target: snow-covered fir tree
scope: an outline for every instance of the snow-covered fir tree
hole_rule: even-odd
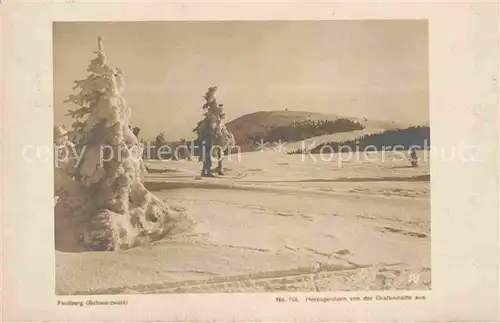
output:
[[[229,150],[235,145],[234,135],[230,132],[227,129],[224,122],[225,118],[225,113],[223,107],[224,105],[217,102],[216,96],[217,86],[210,86],[203,97],[206,101],[202,108],[204,112],[204,118],[198,122],[197,126],[193,130],[197,135],[197,141],[199,145],[210,137],[214,149],[213,150],[214,156],[218,161],[218,165],[214,171],[223,174],[222,159],[225,151]]]
[[[129,127],[131,109],[123,97],[124,85],[124,77],[121,70],[108,64],[103,47],[103,39],[99,36],[96,57],[90,63],[87,70],[90,74],[85,80],[76,81],[74,89],[78,91],[67,99],[79,107],[68,112],[74,119],[70,134],[72,140],[70,160],[58,165],[60,172],[65,172],[68,176],[57,175],[55,185],[57,189],[58,198],[55,209],[56,231],[56,249],[73,249],[83,246],[91,250],[117,250],[130,248],[152,240],[159,239],[189,222],[185,214],[170,208],[146,189],[142,183],[146,173],[138,140]],[[57,134],[57,143],[61,148],[68,147],[68,141]]]

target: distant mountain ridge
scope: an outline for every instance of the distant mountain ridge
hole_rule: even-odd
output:
[[[341,116],[334,114],[327,114],[303,111],[260,111],[241,116],[227,123],[226,126],[235,136],[236,144],[240,147],[241,151],[254,151],[255,145],[252,139],[257,138],[264,138],[271,130],[279,127],[282,130],[292,130],[286,128],[298,123],[320,122],[329,123],[333,123],[340,120],[344,120],[348,123],[354,124],[359,123],[362,127],[352,127],[351,131],[358,131],[362,129],[377,129],[377,131],[383,130],[400,129],[409,127],[411,125],[385,121],[380,121]],[[302,137],[300,140],[306,139]]]
[[[235,137],[236,144],[241,152],[255,151],[258,146],[252,140],[252,138],[264,138],[270,130],[280,127],[286,130],[292,130],[294,124],[300,123],[317,122],[323,122],[330,123],[340,120],[348,120],[362,125],[363,129],[352,128],[352,131],[340,132],[327,135],[311,136],[307,139],[303,139],[295,141],[288,141],[284,146],[289,151],[299,151],[304,145],[311,149],[329,142],[346,142],[367,136],[380,133],[387,131],[406,129],[416,125],[395,122],[342,116],[334,114],[327,114],[303,111],[283,111],[262,111],[246,114],[236,118],[226,123],[227,129],[233,133]],[[168,141],[169,145],[174,148],[181,144],[181,141]],[[198,151],[195,151],[195,155],[198,155]]]

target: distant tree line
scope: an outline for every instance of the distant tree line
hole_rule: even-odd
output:
[[[340,152],[344,149],[351,149],[352,152],[357,149],[362,150],[370,147],[371,149],[380,151],[382,150],[397,149],[406,150],[412,147],[419,149],[430,149],[430,127],[426,126],[417,126],[404,129],[388,130],[384,132],[380,133],[365,135],[352,140],[328,142],[319,145],[310,150],[310,153],[315,154],[322,153],[327,145],[329,150],[329,151]],[[307,152],[300,149],[288,153],[291,154],[301,154]]]
[[[280,140],[284,142],[292,142],[299,141],[314,137],[337,133],[355,131],[364,129],[364,126],[359,122],[343,118],[332,121],[326,120],[307,120],[298,122],[294,122],[290,125],[274,126],[269,127],[264,134],[251,137],[247,139],[253,142],[276,142]]]

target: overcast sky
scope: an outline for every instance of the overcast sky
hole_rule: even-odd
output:
[[[122,70],[125,75],[125,98],[132,108],[131,124],[140,126],[143,137],[150,138],[163,130],[168,140],[176,140],[182,136],[191,137],[191,131],[202,116],[203,95],[209,85],[219,86],[218,101],[224,104],[228,121],[250,112],[264,110],[300,110],[414,123],[427,123],[429,119],[428,48],[427,23],[423,21],[298,21],[292,22],[176,22],[54,23],[54,47],[55,123],[69,125],[71,120],[63,116],[72,105],[61,103],[72,91],[73,81],[87,77],[86,68],[97,47],[97,37],[102,34],[108,62]]]

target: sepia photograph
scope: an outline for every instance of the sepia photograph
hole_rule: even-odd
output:
[[[370,1],[218,2],[210,1],[100,2],[82,0],[61,2],[1,2],[1,179],[1,314],[4,322],[162,322],[491,322],[499,319],[499,138],[498,119],[500,61],[498,4],[491,1]]]
[[[318,292],[396,290],[431,290],[430,134],[428,20],[337,20],[323,21],[53,22],[54,136],[54,190],[55,294],[62,295],[205,293]]]

